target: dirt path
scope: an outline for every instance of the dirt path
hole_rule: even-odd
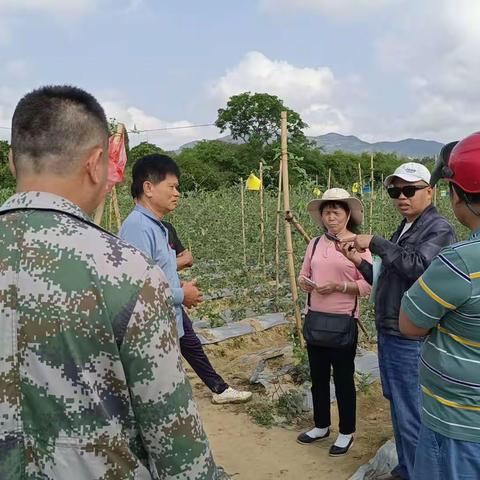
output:
[[[267,429],[254,424],[246,413],[244,405],[213,406],[210,402],[211,395],[207,388],[199,381],[195,375],[189,372],[202,417],[217,463],[223,466],[236,480],[259,480],[280,479],[284,480],[329,479],[341,480],[346,479],[361,465],[369,460],[375,453],[379,446],[392,436],[388,406],[381,394],[379,385],[372,385],[367,393],[358,395],[358,418],[356,440],[348,456],[340,458],[332,458],[328,456],[328,450],[337,433],[338,419],[335,406],[332,410],[334,431],[330,438],[324,442],[306,446],[296,444],[296,435],[310,425],[310,420],[306,419],[305,425],[290,429],[275,427]],[[228,371],[227,380],[235,384],[234,374],[228,368],[228,361],[245,352],[285,343],[285,336],[272,333],[266,336],[250,339],[232,344],[213,347],[209,347],[208,351],[214,365],[222,374]]]

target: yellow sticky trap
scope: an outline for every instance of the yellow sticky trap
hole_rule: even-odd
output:
[[[360,188],[358,182],[355,182],[352,186],[352,193],[358,193]]]
[[[317,187],[313,189],[313,194],[318,197],[320,197],[322,195],[322,191]]]
[[[246,186],[247,190],[251,190],[256,191],[260,190],[261,186],[261,181],[256,175],[252,173],[248,178],[246,182]]]

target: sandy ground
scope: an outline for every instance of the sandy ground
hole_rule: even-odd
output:
[[[367,462],[384,442],[392,436],[388,404],[382,397],[379,385],[375,384],[370,387],[367,393],[358,394],[357,432],[354,445],[347,456],[339,458],[328,457],[328,449],[336,437],[338,420],[336,406],[332,405],[333,433],[329,439],[315,444],[306,446],[296,443],[296,435],[311,426],[308,414],[303,423],[295,427],[284,428],[278,427],[264,428],[254,424],[245,412],[245,406],[241,405],[215,406],[210,403],[211,394],[192,372],[187,369],[201,413],[205,428],[209,437],[216,461],[228,471],[234,479],[245,480],[290,479],[294,480],[313,479],[331,479],[340,480],[347,479],[361,465]],[[228,368],[231,361],[244,353],[287,343],[284,330],[273,331],[208,347],[207,351],[213,363],[220,373],[233,385],[239,385],[239,378]],[[247,384],[241,387],[248,388]]]

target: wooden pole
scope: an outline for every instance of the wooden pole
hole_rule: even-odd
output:
[[[108,218],[107,224],[108,226],[108,230],[110,231],[112,230],[113,210],[113,199],[112,194],[110,194],[109,199]]]
[[[307,245],[310,243],[311,239],[304,229],[300,224],[294,215],[290,212],[286,215],[286,220],[293,225],[293,226],[304,239],[306,241]]]
[[[244,262],[245,268],[247,265],[246,244],[245,220],[245,212],[244,191],[244,185],[243,178],[241,178],[240,181],[241,204],[241,220],[242,230],[243,252]]]
[[[305,343],[302,333],[301,313],[298,303],[298,293],[296,281],[293,250],[293,246],[290,223],[286,220],[284,222],[288,261],[288,266],[292,297],[294,308],[297,331],[301,346],[304,347]],[[287,116],[287,112],[283,111],[281,114],[281,141],[282,163],[283,189],[283,194],[285,217],[290,213],[289,188],[288,165],[288,150]]]
[[[331,179],[332,173],[331,168],[329,168],[328,175],[328,180],[327,189],[330,189],[331,187]]]
[[[112,198],[114,211],[116,222],[117,230],[117,234],[120,230],[121,226],[121,218],[118,201],[118,198],[116,190],[116,186],[113,186],[111,194],[112,194]]]
[[[372,152],[371,154],[370,171],[371,175],[370,182],[370,209],[369,216],[370,214],[369,223],[370,223],[369,228],[369,232],[371,236],[373,229],[373,212],[374,190],[374,156]]]
[[[278,301],[278,296],[280,285],[279,275],[280,269],[280,218],[282,202],[282,183],[283,175],[282,164],[282,160],[280,157],[279,168],[278,188],[277,205],[276,225],[275,232],[275,255],[276,277],[276,296]]]
[[[434,196],[434,205],[436,208],[437,204],[437,186],[435,186],[433,190]]]
[[[101,223],[105,207],[106,196],[97,208],[95,212],[94,221],[98,225],[102,224]],[[114,139],[113,142],[115,146],[120,142],[121,136],[124,132],[125,128],[124,124],[118,122],[117,129],[114,135]],[[118,210],[118,202],[116,207]],[[118,215],[118,219],[120,219],[120,215]]]
[[[363,198],[363,179],[361,167],[360,163],[358,163],[358,167],[359,183],[359,189],[360,197]]]
[[[381,184],[380,188],[381,194],[381,198],[383,201],[384,197],[385,190],[384,187],[384,175],[382,172],[381,179]]]
[[[260,229],[261,251],[261,262],[263,269],[265,275],[266,272],[266,265],[265,242],[265,229],[264,206],[264,198],[263,175],[263,163],[264,162],[260,161],[259,170],[259,175],[261,184],[260,185],[260,192],[259,190],[260,198]]]

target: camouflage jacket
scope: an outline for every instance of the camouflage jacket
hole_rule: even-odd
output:
[[[0,210],[0,480],[23,480],[216,479],[229,478],[214,463],[191,390],[181,365],[171,297],[163,272],[137,250],[119,239],[95,226],[81,209],[61,197],[46,193],[29,192],[13,195]]]

